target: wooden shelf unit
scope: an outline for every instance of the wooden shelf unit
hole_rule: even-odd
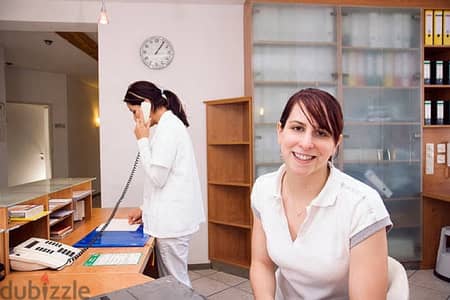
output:
[[[450,168],[446,164],[436,164],[437,144],[442,143],[446,144],[450,142],[450,124],[427,125],[423,124],[423,133],[422,158],[424,162],[422,171],[423,179],[423,195],[422,216],[423,222],[422,239],[424,247],[423,250],[423,258],[421,264],[421,268],[435,268],[436,256],[439,243],[441,227],[450,225],[450,202],[447,201],[450,197],[450,178],[449,174]],[[442,100],[450,102],[450,82],[445,82],[442,84],[423,84],[423,100]],[[450,45],[423,45],[423,60],[437,60],[450,61]],[[426,152],[426,143],[432,143],[435,145],[434,154],[434,174],[426,174],[425,170]],[[443,9],[443,7],[436,7],[433,9]],[[450,153],[445,153],[447,159]]]
[[[72,199],[72,192],[78,190],[92,190],[91,186],[93,178],[80,178],[70,179],[51,179],[33,183],[20,185],[15,187],[2,189],[0,193],[0,262],[5,265],[6,274],[10,274],[9,257],[9,250],[31,237],[37,237],[46,239],[50,239],[51,226],[62,223],[71,226],[74,230],[75,226],[72,214],[63,218],[55,224],[50,224],[50,217],[53,212],[73,206],[72,202],[57,207],[49,212],[49,200],[57,198],[68,198]],[[44,210],[49,213],[32,221],[10,221],[8,215],[8,207],[18,204],[40,204],[44,206]],[[85,202],[85,220],[89,220],[92,215],[92,192],[83,199]],[[83,222],[77,222],[79,227]]]
[[[252,103],[249,97],[240,98],[205,101],[206,107],[207,139],[208,216],[208,240],[209,257],[210,261],[216,261],[248,269],[250,265],[251,233],[252,217],[250,206],[250,196],[253,179],[253,142],[252,119]]]

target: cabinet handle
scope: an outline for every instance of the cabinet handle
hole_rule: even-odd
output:
[[[348,134],[343,134],[343,138],[350,138],[350,135]]]

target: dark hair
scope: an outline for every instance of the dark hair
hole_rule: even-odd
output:
[[[124,97],[124,102],[128,103],[132,105],[140,105],[146,98],[150,101],[152,105],[152,111],[156,111],[159,107],[164,107],[173,112],[183,123],[186,127],[190,127],[184,110],[181,102],[177,95],[171,91],[166,89],[161,90],[158,86],[153,83],[146,81],[136,81],[129,86],[126,93]]]
[[[291,96],[285,106],[280,119],[281,128],[284,129],[287,120],[295,104],[298,104],[300,108],[308,120],[312,125],[317,124],[318,128],[326,129],[333,137],[335,144],[337,144],[342,133],[343,129],[343,115],[340,104],[334,96],[322,90],[313,88],[308,88],[306,89],[302,89]]]

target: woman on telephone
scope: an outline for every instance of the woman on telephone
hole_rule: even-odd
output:
[[[136,125],[134,130],[145,173],[143,203],[140,208],[132,211],[129,215],[129,223],[144,223],[144,232],[156,238],[156,253],[159,276],[172,275],[187,286],[192,287],[188,275],[187,264],[189,245],[192,236],[199,228],[199,224],[205,221],[201,191],[192,143],[186,128],[189,124],[181,102],[174,92],[163,89],[148,81],[138,81],[130,84],[123,100],[133,114]],[[151,103],[150,115],[148,121],[143,120],[148,116],[143,116],[144,107],[143,102]],[[152,128],[150,133],[150,127],[157,124],[156,128]]]

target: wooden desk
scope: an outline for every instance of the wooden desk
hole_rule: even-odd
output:
[[[150,238],[145,247],[107,248],[92,248],[87,251],[70,266],[68,266],[61,271],[47,270],[28,272],[20,272],[12,271],[0,284],[0,299],[14,299],[19,297],[14,295],[14,288],[21,293],[24,291],[28,293],[34,292],[34,294],[29,294],[23,299],[51,299],[52,292],[54,298],[63,299],[82,299],[147,282],[153,279],[142,274],[143,271],[152,253],[154,242],[154,238]],[[135,265],[101,266],[83,266],[84,262],[89,258],[92,253],[122,253],[125,252],[140,252],[142,255],[139,264]],[[112,209],[93,209],[93,213],[91,219],[81,224],[69,237],[65,238],[62,242],[68,244],[73,244],[82,238],[100,224],[106,221]],[[116,218],[125,218],[130,210],[127,208],[120,208],[116,214]],[[47,291],[47,296],[44,295],[44,291]],[[13,294],[6,294],[9,292]]]
[[[440,239],[441,229],[442,227],[450,225],[450,194],[423,193],[423,256],[421,268],[427,269],[435,267],[436,257]]]

